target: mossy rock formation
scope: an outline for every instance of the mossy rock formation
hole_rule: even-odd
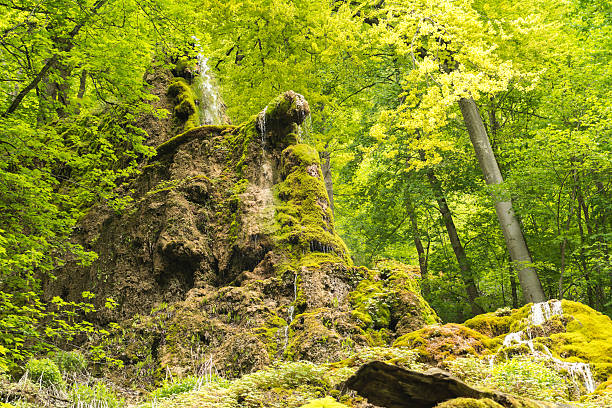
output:
[[[92,208],[73,239],[100,254],[91,267],[68,263],[46,287],[48,296],[58,294],[76,301],[85,289],[97,294],[97,322],[119,321],[121,327],[102,342],[108,352],[126,363],[126,368],[155,377],[165,370],[181,374],[196,371],[212,357],[216,370],[232,378],[266,366],[276,359],[307,360],[318,362],[342,360],[358,346],[387,345],[402,333],[439,320],[420,294],[415,271],[400,264],[382,264],[373,271],[353,266],[348,250],[336,231],[317,151],[299,140],[299,126],[309,114],[308,104],[300,94],[290,91],[277,97],[258,115],[240,126],[204,126],[190,129],[157,144],[157,154],[143,168],[143,172],[132,184],[134,203],[120,214],[102,205]],[[189,89],[183,78],[172,80],[167,97],[175,103],[173,123],[189,123],[193,115]],[[119,307],[111,311],[103,307],[105,297],[113,297]]]

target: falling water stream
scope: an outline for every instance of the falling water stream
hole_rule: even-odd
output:
[[[537,345],[542,351],[536,350],[529,330],[510,333],[504,337],[503,345],[506,347],[516,344],[520,345],[524,344],[528,346],[532,355],[548,360],[553,362],[558,369],[566,370],[570,375],[575,384],[577,378],[581,378],[587,391],[590,393],[595,391],[595,384],[589,364],[585,363],[563,361],[553,356],[549,348],[542,344]],[[560,300],[552,300],[549,302],[533,303],[529,317],[532,325],[540,325],[546,322],[553,316],[563,314],[562,306]]]
[[[201,125],[218,125],[222,124],[222,110],[218,93],[215,86],[214,86],[212,77],[209,73],[210,69],[207,63],[209,59],[204,57],[201,53],[198,53],[197,60],[200,75],[197,77],[195,82],[199,99],[199,117]]]
[[[197,58],[197,71],[199,74],[195,79],[195,89],[198,99],[200,125],[219,125],[223,124],[223,109],[220,96],[214,83],[213,78],[210,73],[210,68],[208,65],[208,59],[203,55],[203,51],[196,36],[192,36],[195,42],[195,46],[198,51]]]
[[[261,141],[262,149],[266,148],[265,147],[266,125],[266,117],[268,105],[258,114],[256,121],[257,121],[257,127],[259,131]]]
[[[291,304],[288,308],[288,315],[287,324],[284,328],[284,340],[283,353],[286,349],[288,344],[288,336],[289,328],[294,318],[295,305]],[[293,303],[295,303],[297,299],[297,278],[298,276],[296,272],[294,275],[294,281],[293,285],[294,293]]]

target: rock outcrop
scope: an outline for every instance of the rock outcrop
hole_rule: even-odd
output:
[[[102,204],[92,209],[81,223],[73,239],[100,256],[90,267],[68,262],[57,274],[58,279],[47,284],[46,293],[78,301],[82,291],[96,292],[97,314],[91,318],[98,322],[120,321],[121,329],[103,341],[108,352],[131,366],[140,364],[139,372],[159,373],[159,367],[179,373],[196,372],[212,359],[216,370],[233,377],[265,366],[275,359],[305,359],[318,362],[342,359],[357,346],[388,344],[400,334],[437,321],[437,316],[420,295],[415,271],[399,264],[388,264],[373,271],[353,266],[346,246],[337,233],[316,149],[300,142],[300,125],[310,112],[306,99],[291,90],[277,97],[256,116],[240,126],[205,126],[192,128],[156,145],[157,154],[143,165],[142,173],[132,184],[134,202],[118,212]],[[185,104],[190,99],[177,96],[187,85],[187,81],[172,79],[166,103]],[[175,108],[171,128],[189,127],[194,113],[180,116]],[[105,298],[110,296],[118,303],[114,311],[104,308]],[[157,123],[149,129],[170,129]]]

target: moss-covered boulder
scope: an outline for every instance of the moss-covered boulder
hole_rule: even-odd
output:
[[[450,400],[446,401],[437,405],[436,404],[436,408],[503,408],[503,406],[489,398],[478,399],[470,398],[457,398]]]
[[[353,308],[353,314],[361,323],[361,327],[365,330],[371,329],[375,330],[386,329],[398,336],[414,331],[426,325],[437,323],[439,319],[435,312],[421,296],[418,281],[420,273],[417,267],[405,265],[399,262],[390,260],[379,260],[373,270],[367,272],[366,279],[362,280],[354,291],[349,294]]]
[[[492,345],[490,338],[463,325],[450,323],[445,325],[431,325],[400,337],[394,342],[394,346],[399,347],[405,347],[416,349],[421,354],[421,361],[436,365],[442,364],[457,357],[474,356],[479,356],[490,354]]]
[[[606,381],[612,374],[612,320],[607,316],[583,304],[567,300],[561,300],[563,314],[552,316],[540,325],[533,325],[530,319],[531,304],[526,305],[519,309],[509,311],[489,313],[477,316],[465,322],[465,326],[474,329],[480,333],[493,338],[490,343],[492,351],[504,354],[524,354],[532,351],[525,345],[502,347],[503,339],[510,333],[524,331],[533,342],[535,348],[539,350],[549,349],[554,357],[573,362],[581,362],[590,364],[598,381]]]

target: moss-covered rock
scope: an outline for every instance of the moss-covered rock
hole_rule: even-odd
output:
[[[336,261],[350,265],[350,260],[346,246],[335,230],[331,208],[323,180],[318,154],[314,148],[303,144],[289,146],[282,151],[281,172],[282,181],[275,186],[276,206],[276,219],[278,226],[278,231],[275,237],[278,247],[283,251],[294,261],[299,261],[304,255],[312,253],[321,253],[329,255]]]
[[[567,360],[587,362],[593,366],[597,379],[601,381],[612,379],[612,320],[607,316],[581,303],[562,300],[563,311],[574,319],[567,323],[566,331],[549,335],[552,341],[550,345],[553,353]]]
[[[477,316],[465,322],[465,326],[491,337],[496,337],[489,344],[499,355],[507,357],[514,355],[525,354],[531,351],[525,345],[506,347],[501,346],[504,337],[511,332],[525,331],[533,341],[536,348],[542,350],[544,346],[550,350],[556,358],[572,361],[589,363],[593,367],[596,378],[600,381],[604,381],[612,376],[612,321],[608,316],[604,315],[581,303],[564,300],[561,303],[564,315],[553,316],[541,325],[532,325],[529,319],[532,304],[528,304],[520,308],[501,315],[494,312]]]
[[[301,406],[300,408],[350,408],[346,405],[338,402],[333,398],[327,396],[326,398],[318,399],[310,401],[309,403]]]
[[[366,279],[362,280],[356,289],[350,295],[354,316],[361,321],[363,329],[388,329],[400,336],[429,324],[438,323],[439,319],[435,312],[421,296],[417,279],[420,275],[418,268],[405,265],[396,261],[382,260],[376,263],[375,270],[370,272]]]
[[[185,131],[191,129],[198,125],[198,108],[195,101],[195,95],[190,86],[184,78],[179,77],[173,79],[168,88],[167,93],[174,106],[173,113],[176,123],[177,129]]]
[[[470,398],[456,398],[436,405],[436,408],[503,408],[503,406],[489,398],[478,399]]]
[[[95,342],[107,354],[125,363],[120,376],[126,384],[135,378],[150,382],[160,381],[168,373],[180,377],[197,373],[210,366],[227,378],[236,378],[261,369],[278,360],[307,360],[319,363],[342,360],[367,345],[387,345],[397,335],[438,320],[419,293],[416,270],[402,264],[380,263],[375,271],[354,267],[345,244],[337,233],[316,149],[297,142],[298,128],[310,110],[301,95],[288,91],[268,105],[262,121],[257,117],[239,126],[205,126],[192,128],[160,144],[156,154],[133,183],[134,201],[130,209],[118,214],[100,205],[85,217],[75,239],[101,255],[91,266],[67,264],[47,291],[49,296],[66,293],[77,298],[83,290],[94,290],[98,295],[94,300],[99,307],[106,296],[112,296],[119,305],[113,312],[102,308],[92,319],[101,324],[115,318],[120,323],[110,335]],[[189,121],[193,114],[189,84],[183,79],[174,79],[167,96],[176,102],[175,117]],[[380,311],[365,307],[372,302]]]
[[[428,326],[422,329],[406,334],[398,339],[392,344],[396,347],[405,347],[417,349],[421,356],[421,361],[437,365],[457,357],[475,356],[479,356],[491,353],[491,338],[462,325],[452,323],[440,326]]]
[[[287,91],[276,98],[264,108],[264,110],[257,116],[256,121],[257,130],[265,144],[269,147],[281,150],[290,145],[299,143],[299,126],[311,112],[308,103],[303,96],[293,91]]]

